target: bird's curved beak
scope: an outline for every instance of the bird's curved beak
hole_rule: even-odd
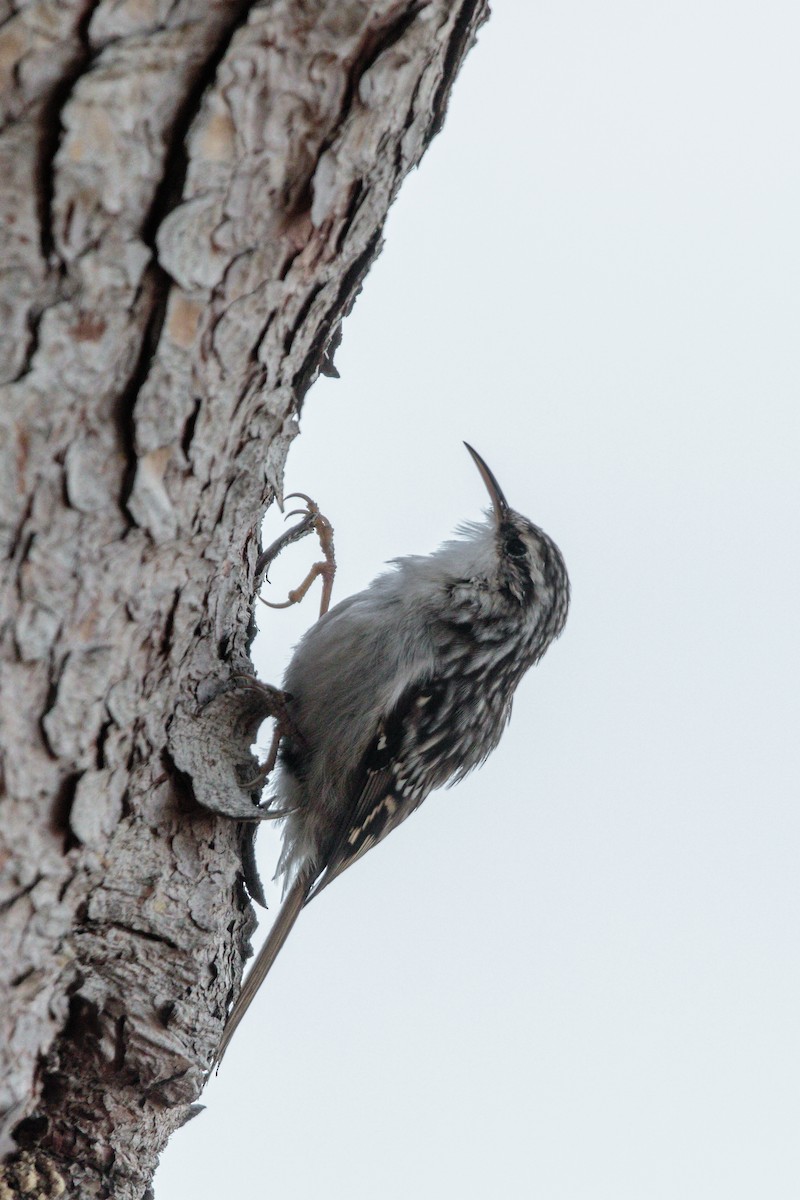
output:
[[[466,448],[472,457],[487,489],[492,503],[495,519],[498,526],[509,511],[509,506],[499,485],[494,475],[480,455],[468,443],[464,442]]]

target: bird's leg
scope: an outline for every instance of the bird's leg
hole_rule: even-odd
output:
[[[270,608],[285,608],[301,601],[317,577],[323,578],[320,617],[326,613],[329,606],[336,567],[333,540],[333,528],[310,497],[303,493],[292,493],[288,498],[297,497],[305,501],[305,508],[289,512],[286,519],[299,514],[303,519],[287,530],[260,554],[255,566],[255,577],[257,581],[265,578],[271,564],[286,547],[313,531],[317,534],[325,560],[315,563],[299,587],[289,592],[288,600],[282,603],[262,602]],[[275,719],[275,726],[267,758],[253,778],[242,782],[241,786],[247,790],[264,787],[275,765],[281,741],[287,736],[300,743],[304,741],[289,715],[286,693],[249,675],[236,675],[231,680],[259,693],[265,702],[265,714]],[[269,818],[279,818],[288,814],[284,811],[269,811]]]
[[[264,787],[275,765],[281,740],[286,736],[301,744],[305,741],[288,711],[289,696],[280,689],[260,681],[256,677],[244,674],[238,674],[231,677],[231,681],[248,690],[257,692],[265,702],[265,715],[271,717],[276,721],[268,756],[253,779],[242,782],[242,787],[248,790]],[[286,812],[276,810],[270,813],[270,819],[277,819],[286,815]]]
[[[257,773],[250,779],[241,784],[247,790],[258,788],[263,789],[275,765],[281,740],[290,730],[276,716],[276,722],[267,759],[261,765]],[[277,810],[269,812],[269,819],[277,819],[287,814]]]
[[[332,525],[323,515],[314,501],[304,493],[294,493],[287,498],[298,497],[305,501],[306,508],[293,511],[286,516],[303,515],[303,520],[275,540],[260,556],[256,565],[257,578],[267,571],[272,562],[284,548],[313,530],[317,534],[324,557],[323,561],[315,562],[300,585],[288,593],[288,599],[284,602],[269,602],[259,597],[266,606],[275,609],[287,608],[303,599],[317,577],[322,577],[323,583],[320,606],[320,618],[328,611],[336,568]]]

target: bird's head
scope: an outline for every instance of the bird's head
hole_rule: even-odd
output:
[[[484,460],[469,444],[465,443],[487,488],[491,502],[488,527],[482,526],[483,539],[489,535],[492,581],[512,607],[518,605],[524,618],[534,620],[544,648],[562,631],[567,615],[569,600],[569,582],[563,558],[556,544],[538,526],[510,507],[496,478]]]

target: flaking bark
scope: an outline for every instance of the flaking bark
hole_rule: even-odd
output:
[[[0,856],[0,1195],[146,1196],[160,1149],[193,1109],[246,957],[253,918],[240,873],[244,825],[201,808],[192,774],[170,751],[171,732],[184,750],[193,712],[236,671],[249,672],[255,574],[263,510],[279,489],[306,389],[330,362],[343,320],[381,243],[383,222],[401,181],[440,127],[453,78],[487,10],[484,0],[269,0],[263,4],[201,0],[35,0],[0,5],[0,381],[0,703],[3,795]]]

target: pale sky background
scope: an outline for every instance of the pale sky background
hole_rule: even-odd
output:
[[[533,3],[500,0],[457,84],[446,126],[391,212],[385,249],[345,326],[338,382],[323,380],[310,392],[287,470],[287,488],[310,491],[336,526],[338,599],[367,584],[389,557],[430,550],[485,505],[485,491],[460,441],[468,438],[488,460],[511,502],[559,541],[573,578],[573,608],[564,636],[520,686],[510,729],[488,765],[455,789],[440,794],[308,907],[203,1099],[209,1108],[174,1137],[156,1181],[157,1200],[215,1200],[226,1195],[304,1200],[517,1200],[795,1200],[800,1194],[800,775],[799,520],[800,10],[795,3]],[[317,595],[296,612],[272,614],[255,650],[260,676],[278,683],[292,645],[315,616]],[[306,541],[274,573],[270,597],[281,599],[316,552]],[[270,878],[278,842],[263,829],[259,861]]]

